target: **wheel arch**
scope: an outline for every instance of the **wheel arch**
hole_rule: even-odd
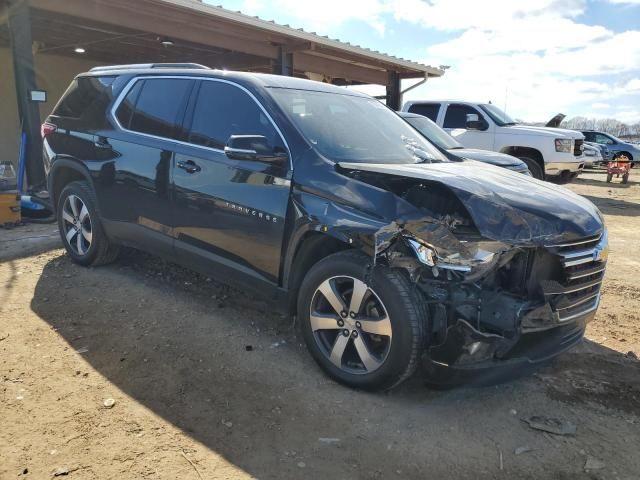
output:
[[[532,147],[514,146],[505,146],[500,149],[500,153],[503,153],[518,157],[518,155],[527,156],[537,161],[544,170],[544,158],[540,150]]]
[[[85,180],[93,187],[93,183],[92,178],[87,167],[78,161],[70,158],[58,158],[52,165],[49,175],[48,189],[51,201],[51,206],[54,212],[57,210],[57,205],[60,194],[66,185],[74,181],[80,181]]]
[[[293,246],[294,250],[288,266],[285,270],[284,285],[288,292],[288,300],[287,311],[292,314],[295,312],[299,290],[306,273],[318,262],[329,255],[353,248],[348,243],[329,234],[313,230],[310,230],[303,233],[298,242]]]
[[[626,155],[629,159],[630,161],[634,161],[634,159],[633,155],[629,152],[625,150],[623,150],[615,153],[614,156],[615,157],[622,155]]]

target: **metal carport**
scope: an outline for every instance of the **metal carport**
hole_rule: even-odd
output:
[[[89,65],[160,62],[196,62],[215,68],[273,73],[304,77],[341,85],[375,84],[385,86],[387,104],[397,110],[401,105],[401,79],[424,79],[443,75],[443,70],[385,54],[319,35],[192,0],[0,0],[4,22],[0,27],[0,47],[9,50],[14,72],[14,79],[3,78],[3,82],[12,82],[18,107],[16,123],[29,137],[27,171],[30,185],[36,187],[42,184],[43,174],[40,162],[39,125],[70,80]],[[48,103],[40,107],[29,100],[28,92],[39,87],[48,91]],[[14,144],[2,148],[3,156],[16,151],[17,135],[13,128],[14,140],[0,135],[0,147],[7,142]],[[2,98],[3,115],[10,110],[7,98]],[[60,78],[56,85],[48,84],[53,77]],[[7,77],[8,67],[1,76]],[[65,72],[53,71],[62,68]]]

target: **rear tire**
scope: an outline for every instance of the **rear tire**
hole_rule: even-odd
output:
[[[303,280],[298,297],[298,316],[305,341],[310,352],[318,364],[330,377],[347,386],[371,391],[388,390],[410,377],[417,367],[419,355],[424,344],[424,324],[427,320],[426,310],[408,279],[400,272],[381,265],[372,268],[370,258],[357,251],[343,251],[329,256],[314,265]]]
[[[111,263],[118,257],[119,247],[111,242],[105,234],[101,222],[94,193],[87,181],[76,181],[68,184],[61,193],[58,201],[57,212],[58,226],[65,249],[74,262],[84,266],[92,265],[96,266]]]
[[[540,180],[544,180],[544,170],[536,160],[529,157],[523,156],[517,157],[524,162],[527,166],[533,177]]]
[[[558,176],[553,179],[553,183],[555,183],[561,185],[568,184],[570,183],[578,177],[579,173],[578,172],[574,172],[567,175],[562,175]]]
[[[622,178],[622,183],[624,184],[628,183],[629,174],[627,173],[628,174],[624,174]]]
[[[608,174],[606,180],[607,183],[610,183],[612,180],[613,176],[612,174]]]

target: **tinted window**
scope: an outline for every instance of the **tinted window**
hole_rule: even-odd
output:
[[[53,111],[53,115],[71,118],[80,118],[89,111],[102,108],[104,110],[110,100],[110,94],[106,93],[108,89],[115,77],[79,77],[73,81]]]
[[[483,117],[479,114],[477,110],[471,107],[464,105],[459,105],[453,104],[448,106],[444,121],[443,128],[459,128],[466,129],[466,114],[476,114],[480,117],[481,121]]]
[[[435,122],[437,121],[437,118],[440,107],[440,104],[414,104],[410,106],[408,112],[415,113],[424,116]]]
[[[116,112],[116,116],[121,126],[126,129],[130,129],[131,118],[139,93],[144,82],[138,80],[120,104]]]
[[[582,132],[585,137],[585,140],[588,141],[594,142],[595,140],[595,134],[592,132]]]
[[[252,98],[238,87],[226,83],[211,81],[202,81],[194,110],[188,141],[195,144],[218,149],[223,149],[231,135],[262,135],[266,137],[272,147],[284,148],[281,138],[269,120]]]
[[[123,127],[137,132],[144,133],[160,137],[178,139],[183,137],[180,127],[190,92],[194,82],[188,79],[149,79],[137,82],[136,86],[128,93],[123,103],[118,107],[117,116]]]
[[[601,144],[610,145],[614,143],[612,139],[607,136],[603,134],[597,133],[595,136],[595,141],[599,144]]]

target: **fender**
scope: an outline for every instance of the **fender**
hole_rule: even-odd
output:
[[[74,157],[63,155],[58,155],[53,159],[47,180],[47,189],[50,195],[52,210],[55,214],[57,206],[57,196],[59,193],[54,190],[56,176],[59,175],[62,169],[70,169],[77,173],[90,183],[91,187],[95,192],[93,179],[87,167],[80,161]]]

